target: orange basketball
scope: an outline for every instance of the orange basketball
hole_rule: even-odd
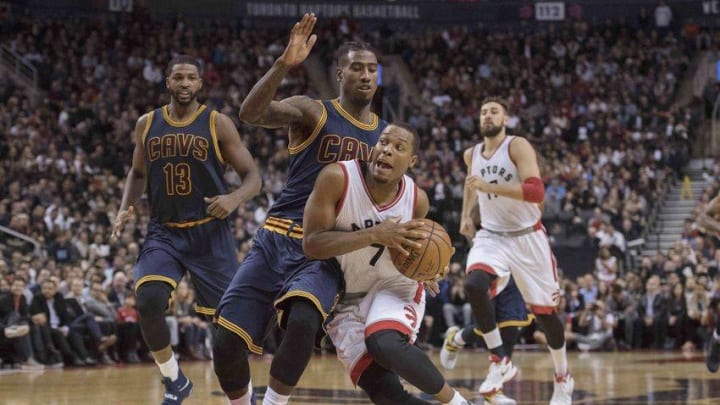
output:
[[[451,239],[443,226],[431,220],[423,218],[424,226],[422,230],[426,231],[429,235],[426,239],[421,240],[422,245],[419,249],[405,248],[410,252],[410,256],[405,256],[398,250],[390,249],[391,258],[399,272],[412,279],[419,281],[425,281],[433,279],[436,275],[441,274],[449,263],[454,252]]]

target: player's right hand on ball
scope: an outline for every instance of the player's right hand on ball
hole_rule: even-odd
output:
[[[127,210],[120,210],[117,214],[113,227],[111,238],[112,241],[115,241],[119,239],[125,224],[130,217],[130,216],[134,215],[134,206],[129,206]]]
[[[293,67],[303,62],[309,54],[317,39],[317,35],[312,33],[315,24],[317,19],[313,13],[309,14],[305,13],[300,22],[295,23],[291,31],[289,42],[285,50],[278,60],[288,67]]]
[[[412,220],[405,223],[399,223],[399,219],[389,219],[371,228],[374,236],[374,243],[378,243],[388,247],[399,251],[406,256],[410,254],[406,248],[411,248],[419,249],[423,245],[417,240],[426,239],[430,235],[425,231],[420,230],[424,227],[424,223],[421,221]]]

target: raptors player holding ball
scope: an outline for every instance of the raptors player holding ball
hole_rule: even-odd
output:
[[[390,124],[381,134],[370,161],[366,163],[356,160],[339,162],[325,167],[320,173],[305,208],[303,223],[303,250],[310,259],[337,259],[342,269],[346,284],[346,293],[335,309],[334,316],[327,326],[328,334],[337,348],[337,354],[355,384],[360,386],[375,404],[390,405],[430,405],[425,401],[412,396],[401,385],[398,375],[444,404],[465,405],[471,404],[446,383],[443,377],[422,350],[412,344],[418,332],[425,308],[425,292],[422,284],[401,274],[393,264],[389,250],[396,249],[405,252],[422,247],[418,240],[428,237],[421,221],[412,219],[425,217],[429,208],[428,197],[405,173],[417,160],[418,138],[416,131],[406,124]]]
[[[560,291],[555,262],[544,227],[541,222],[541,207],[545,196],[535,150],[525,138],[506,135],[505,128],[508,116],[507,104],[499,97],[489,97],[482,101],[479,120],[483,142],[467,150],[464,155],[469,170],[465,185],[461,230],[464,234],[474,229],[470,209],[478,202],[482,228],[476,232],[467,261],[466,292],[485,342],[491,353],[489,373],[479,389],[480,394],[487,397],[502,390],[503,384],[514,377],[517,371],[505,351],[496,321],[492,298],[504,289],[512,275],[526,302],[547,335],[555,372],[554,392],[550,404],[555,405],[571,404],[574,381],[568,371],[563,325],[556,314]]]

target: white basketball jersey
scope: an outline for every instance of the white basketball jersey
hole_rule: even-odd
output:
[[[357,160],[339,162],[345,173],[346,178],[344,196],[339,204],[336,222],[336,229],[344,231],[355,231],[374,226],[387,219],[401,217],[400,222],[410,221],[413,217],[416,201],[416,187],[414,181],[406,175],[402,178],[396,198],[388,204],[379,206],[373,201],[368,190],[360,164]],[[387,248],[378,244],[348,253],[337,257],[345,276],[348,293],[359,292],[367,292],[377,280],[402,276],[394,266]]]
[[[481,219],[481,227],[496,231],[517,231],[534,225],[541,219],[541,211],[538,204],[514,199],[478,191],[478,201]],[[475,146],[472,153],[471,174],[482,177],[486,182],[497,184],[521,184],[516,166],[510,157],[509,146],[515,136],[508,136],[490,158],[485,158],[483,154],[484,142]]]

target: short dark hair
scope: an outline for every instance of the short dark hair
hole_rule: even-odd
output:
[[[509,105],[506,100],[498,96],[489,96],[485,98],[484,98],[481,103],[481,107],[486,104],[489,103],[493,102],[499,104],[504,108],[505,112],[505,113],[509,113]]]
[[[335,59],[338,66],[341,65],[341,60],[345,57],[352,51],[367,51],[372,53],[378,56],[376,50],[369,44],[365,42],[349,41],[342,44],[337,50]]]
[[[394,122],[389,125],[398,127],[412,134],[413,136],[413,144],[412,153],[416,153],[420,146],[420,137],[418,132],[413,126],[408,123],[404,122]]]
[[[178,64],[190,64],[196,66],[200,75],[202,75],[202,67],[198,59],[189,55],[181,54],[172,58],[168,64],[166,71],[166,75],[169,76],[171,73],[174,66]]]

